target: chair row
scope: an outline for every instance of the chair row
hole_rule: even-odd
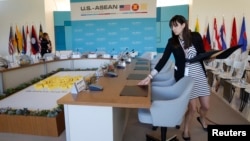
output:
[[[249,95],[248,88],[250,91],[250,77],[249,60],[250,56],[248,59],[244,60],[234,60],[234,58],[221,59],[217,59],[210,63],[210,65],[206,65],[207,72],[208,82],[211,87],[215,87],[214,88],[216,92],[218,90],[220,86],[223,86],[223,96],[230,104],[236,92],[238,92],[240,99],[241,103],[239,107],[239,111],[243,111],[244,108],[246,104],[249,100]]]

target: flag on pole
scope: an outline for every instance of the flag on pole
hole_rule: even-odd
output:
[[[27,43],[26,49],[26,53],[27,55],[31,55],[31,41],[29,32],[28,27],[28,26],[27,24],[26,31],[26,45]]]
[[[32,48],[31,48],[33,55],[36,55],[39,51],[39,42],[37,36],[36,31],[33,25],[32,24],[31,38],[31,42]]]
[[[18,54],[21,53],[23,44],[22,41],[23,41],[21,32],[19,30],[17,26],[16,25],[16,30],[15,37],[17,45]]]
[[[234,16],[233,21],[232,30],[230,43],[230,47],[236,46],[237,44],[237,34],[236,21]]]
[[[222,50],[222,47],[220,41],[220,37],[218,33],[217,26],[216,18],[214,18],[214,22],[213,35],[213,42],[212,40],[213,44],[213,46],[212,44],[213,49],[218,50]]]
[[[242,48],[242,52],[243,52],[247,50],[247,37],[246,30],[245,21],[245,17],[243,17],[242,25],[241,28],[240,37],[238,43],[238,45],[242,45],[241,50]]]
[[[13,43],[14,42],[13,29],[11,25],[10,27],[9,40],[8,50],[9,54],[9,55],[13,55],[15,53],[15,49]]]
[[[205,34],[203,36],[203,41],[204,49],[206,52],[211,50],[211,43],[210,36],[209,25],[208,23],[207,29],[206,27]]]
[[[39,41],[43,40],[42,39],[43,33],[43,29],[41,24],[40,23],[39,32]]]
[[[198,18],[196,19],[195,32],[200,32],[199,27],[199,22]]]
[[[22,53],[25,54],[26,54],[27,46],[26,35],[25,30],[23,25],[22,28],[22,38],[23,36],[22,40],[23,38],[22,44],[23,42],[22,47]]]
[[[208,23],[207,30],[206,38],[210,46],[211,49],[211,43],[210,32],[209,25]]]
[[[220,36],[222,48],[222,50],[225,50],[227,47],[225,39],[226,39],[226,33],[224,19],[223,17],[223,22],[220,29]]]

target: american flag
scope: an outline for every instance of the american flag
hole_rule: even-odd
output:
[[[119,7],[120,11],[130,11],[130,5],[120,5]]]
[[[15,51],[14,44],[13,46],[13,41],[14,39],[12,26],[10,26],[9,40],[9,47],[8,45],[9,49],[8,47],[9,55],[13,55]]]

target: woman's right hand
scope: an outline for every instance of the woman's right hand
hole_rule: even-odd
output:
[[[149,84],[151,80],[150,77],[147,77],[145,78],[138,83],[137,85],[141,86],[146,85],[148,85]]]

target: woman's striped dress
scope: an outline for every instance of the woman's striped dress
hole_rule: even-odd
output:
[[[191,76],[194,80],[194,87],[190,96],[190,99],[193,99],[202,96],[206,96],[210,95],[210,89],[204,71],[200,62],[197,62],[193,63],[188,63],[187,62],[186,67],[188,67],[188,76]],[[186,58],[190,59],[196,56],[197,54],[197,53],[196,49],[192,46],[185,50],[186,54]]]

